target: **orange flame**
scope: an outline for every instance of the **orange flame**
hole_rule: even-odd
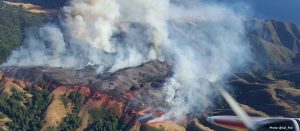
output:
[[[148,112],[152,109],[150,108],[146,108],[142,110],[137,112],[134,111],[132,112],[138,116],[146,115],[147,113]]]

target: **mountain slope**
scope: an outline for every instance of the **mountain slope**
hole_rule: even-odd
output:
[[[145,99],[155,96],[159,96],[161,93],[162,80],[168,76],[170,67],[165,63],[157,61],[153,61],[137,67],[119,70],[115,73],[98,76],[95,72],[96,68],[91,67],[79,70],[68,68],[38,67],[1,67],[1,95],[0,110],[12,121],[4,123],[3,129],[10,128],[8,129],[45,130],[59,130],[92,129],[121,130],[126,130],[134,127],[146,129],[158,126],[172,129],[177,126],[181,130],[185,128],[169,122],[151,125],[139,124],[138,118],[143,115],[142,110],[149,106],[147,102],[141,100],[140,103],[136,100],[136,104],[129,104],[136,97],[142,96]],[[32,117],[40,121],[34,127],[29,124],[36,121],[25,117],[31,109],[33,112]],[[14,105],[9,105],[11,100]],[[161,104],[158,100],[157,107]],[[21,114],[19,110],[25,110]]]
[[[267,68],[265,69],[274,68],[279,68],[285,65],[292,64],[297,61],[293,61],[299,52],[300,42],[300,29],[296,25],[291,23],[283,22],[272,20],[260,20],[248,18],[245,21],[245,26],[248,36],[250,42],[250,46],[252,50],[254,58],[253,63],[262,68]]]
[[[21,129],[64,130],[76,130],[103,128],[114,130],[126,130],[130,129],[141,130],[150,130],[159,129],[163,130],[176,128],[177,130],[204,129],[220,129],[205,122],[205,117],[200,118],[200,124],[198,120],[191,120],[189,124],[185,122],[177,124],[168,121],[148,124],[144,120],[139,121],[140,117],[147,113],[147,109],[150,105],[158,107],[165,103],[156,99],[156,105],[143,100],[159,98],[162,90],[163,79],[168,76],[168,69],[170,69],[166,64],[157,61],[153,61],[140,66],[124,69],[112,74],[108,74],[100,76],[87,73],[91,68],[78,70],[62,68],[44,67],[33,67],[29,68],[19,67],[9,67],[1,68],[2,72],[0,76],[1,97],[0,108],[4,117],[7,121],[3,123],[2,129]],[[299,74],[299,67],[295,66],[276,71],[276,74],[256,75],[245,73],[239,73],[234,75],[228,82],[234,89],[233,94],[236,99],[241,105],[242,108],[252,116],[279,116],[290,117],[299,115],[300,106],[299,96],[300,98],[299,80],[290,78],[296,78]],[[215,109],[208,113],[212,115],[232,115],[234,114],[224,101]],[[30,126],[22,123],[36,122],[29,119],[23,119],[29,111],[33,112],[31,117],[42,121],[34,126]],[[62,74],[66,74],[70,81],[66,81],[59,78],[66,76]],[[32,76],[26,76],[27,72],[32,72]],[[54,77],[59,70],[60,77]],[[84,78],[88,78],[89,82],[85,82]],[[83,80],[75,79],[82,76]],[[132,100],[136,102],[135,104],[130,103]],[[21,109],[23,113],[19,114]],[[139,101],[135,101],[136,97]],[[113,124],[114,126],[107,126]],[[104,121],[109,123],[103,123]]]

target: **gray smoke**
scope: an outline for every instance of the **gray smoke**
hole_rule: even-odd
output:
[[[221,81],[230,73],[247,61],[248,57],[248,44],[245,40],[245,34],[241,18],[236,12],[226,6],[215,3],[206,3],[202,1],[194,0],[187,1],[181,0],[72,0],[62,10],[61,22],[59,25],[55,24],[48,24],[36,30],[28,30],[23,45],[19,49],[15,50],[4,65],[18,65],[22,66],[33,65],[44,65],[68,67],[82,68],[88,64],[94,64],[99,65],[99,73],[107,70],[113,72],[121,68],[136,66],[151,60],[158,59],[162,61],[166,61],[173,65],[173,69],[174,75],[167,80],[163,89],[166,96],[164,101],[170,105],[169,107],[162,107],[166,114],[152,121],[173,120],[181,120],[185,118],[187,114],[195,114],[203,112],[210,106],[213,105],[210,98],[214,95],[209,83]]]

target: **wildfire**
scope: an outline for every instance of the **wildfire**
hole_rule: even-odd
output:
[[[132,112],[138,116],[142,116],[147,114],[151,109],[152,108],[146,108],[142,110],[137,112],[133,111],[135,112]]]
[[[168,122],[166,121],[148,121],[146,124],[150,126],[153,126],[164,122]]]
[[[126,93],[125,93],[122,95],[126,98],[130,99],[131,100],[135,98],[135,96],[132,92],[128,92]]]
[[[80,93],[86,95],[84,96],[89,96],[91,93],[90,88],[86,87],[82,87],[78,89],[80,90],[79,91]]]

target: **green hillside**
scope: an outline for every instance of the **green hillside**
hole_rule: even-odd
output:
[[[19,7],[14,6],[10,6],[1,2],[0,3],[0,64],[2,64],[9,55],[13,49],[17,48],[21,43],[23,38],[23,34],[22,32],[24,31],[25,27],[42,25],[41,24],[45,21],[45,17],[39,14],[35,14],[30,12],[25,11]]]

